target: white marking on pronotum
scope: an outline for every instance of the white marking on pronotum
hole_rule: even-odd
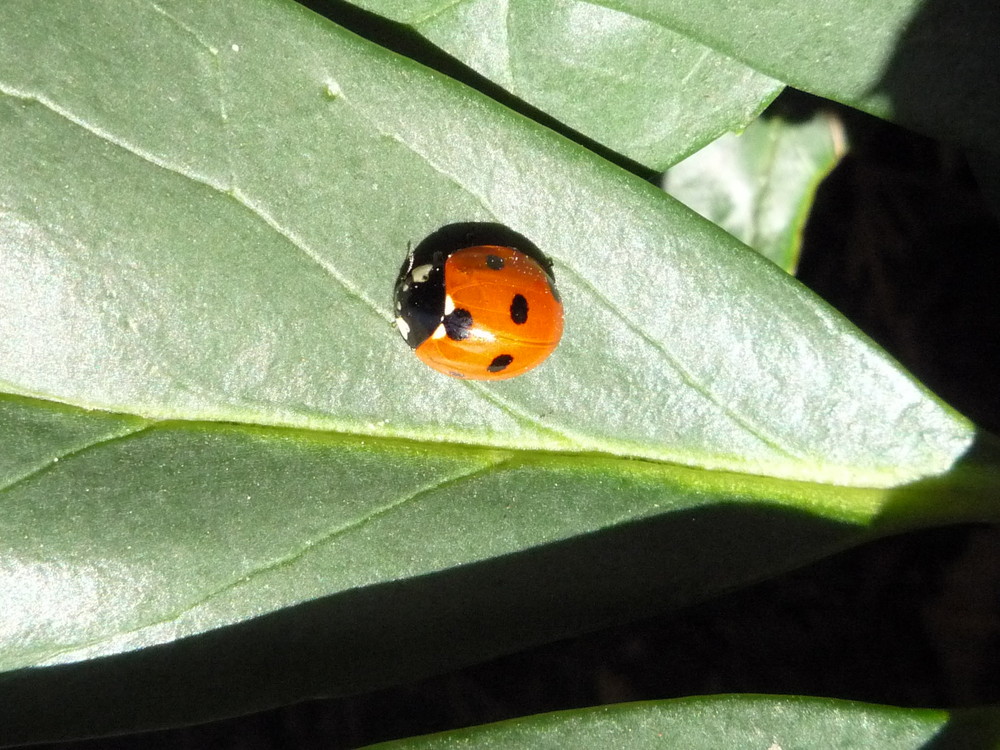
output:
[[[406,321],[401,317],[396,317],[396,325],[404,339],[408,338],[410,330],[410,327]]]
[[[444,315],[450,315],[455,309],[455,304],[453,299],[450,295],[446,295],[445,298],[444,311]]]
[[[414,283],[421,283],[426,282],[433,268],[432,264],[424,264],[413,269],[409,275]]]
[[[431,339],[439,339],[444,338],[447,334],[444,324],[442,323],[435,329],[431,335]]]

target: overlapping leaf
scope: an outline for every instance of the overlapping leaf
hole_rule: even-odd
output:
[[[743,129],[783,87],[779,82],[690,37],[662,25],[600,3],[572,0],[539,3],[532,0],[437,0],[417,3],[397,0],[361,0],[355,4],[410,27],[493,82],[592,139],[653,169],[662,170],[724,132]]]
[[[668,170],[662,181],[664,189],[706,218],[725,229],[788,272],[793,274],[798,264],[803,229],[819,183],[836,165],[847,149],[842,125],[830,115],[821,113],[803,122],[790,121],[778,116],[758,119],[741,134],[726,134]]]

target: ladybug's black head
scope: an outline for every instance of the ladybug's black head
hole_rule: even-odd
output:
[[[401,334],[411,348],[416,348],[427,339],[436,328],[441,324],[444,306],[444,263],[426,263],[417,265],[411,255],[404,264],[397,279],[394,293],[396,322]]]

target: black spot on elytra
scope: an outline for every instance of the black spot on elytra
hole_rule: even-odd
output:
[[[486,258],[486,264],[489,269],[494,270],[502,270],[504,266],[504,259],[498,255],[489,254]]]
[[[460,341],[469,337],[473,323],[473,319],[471,313],[464,309],[459,308],[454,310],[448,315],[444,316],[443,322],[447,336],[454,340]]]
[[[488,372],[500,372],[507,368],[513,362],[513,356],[508,354],[502,354],[495,357],[487,368]]]
[[[528,304],[526,298],[520,294],[516,294],[513,299],[510,306],[510,312],[511,320],[516,324],[520,325],[526,323],[528,316]]]

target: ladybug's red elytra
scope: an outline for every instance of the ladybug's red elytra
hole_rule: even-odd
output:
[[[447,254],[437,253],[422,263],[411,253],[399,276],[395,291],[396,322],[401,334],[422,361],[435,370],[454,377],[478,380],[498,380],[518,376],[537,366],[551,354],[559,342],[563,329],[563,309],[550,272],[531,256],[514,248],[495,245],[477,245],[456,250]]]

